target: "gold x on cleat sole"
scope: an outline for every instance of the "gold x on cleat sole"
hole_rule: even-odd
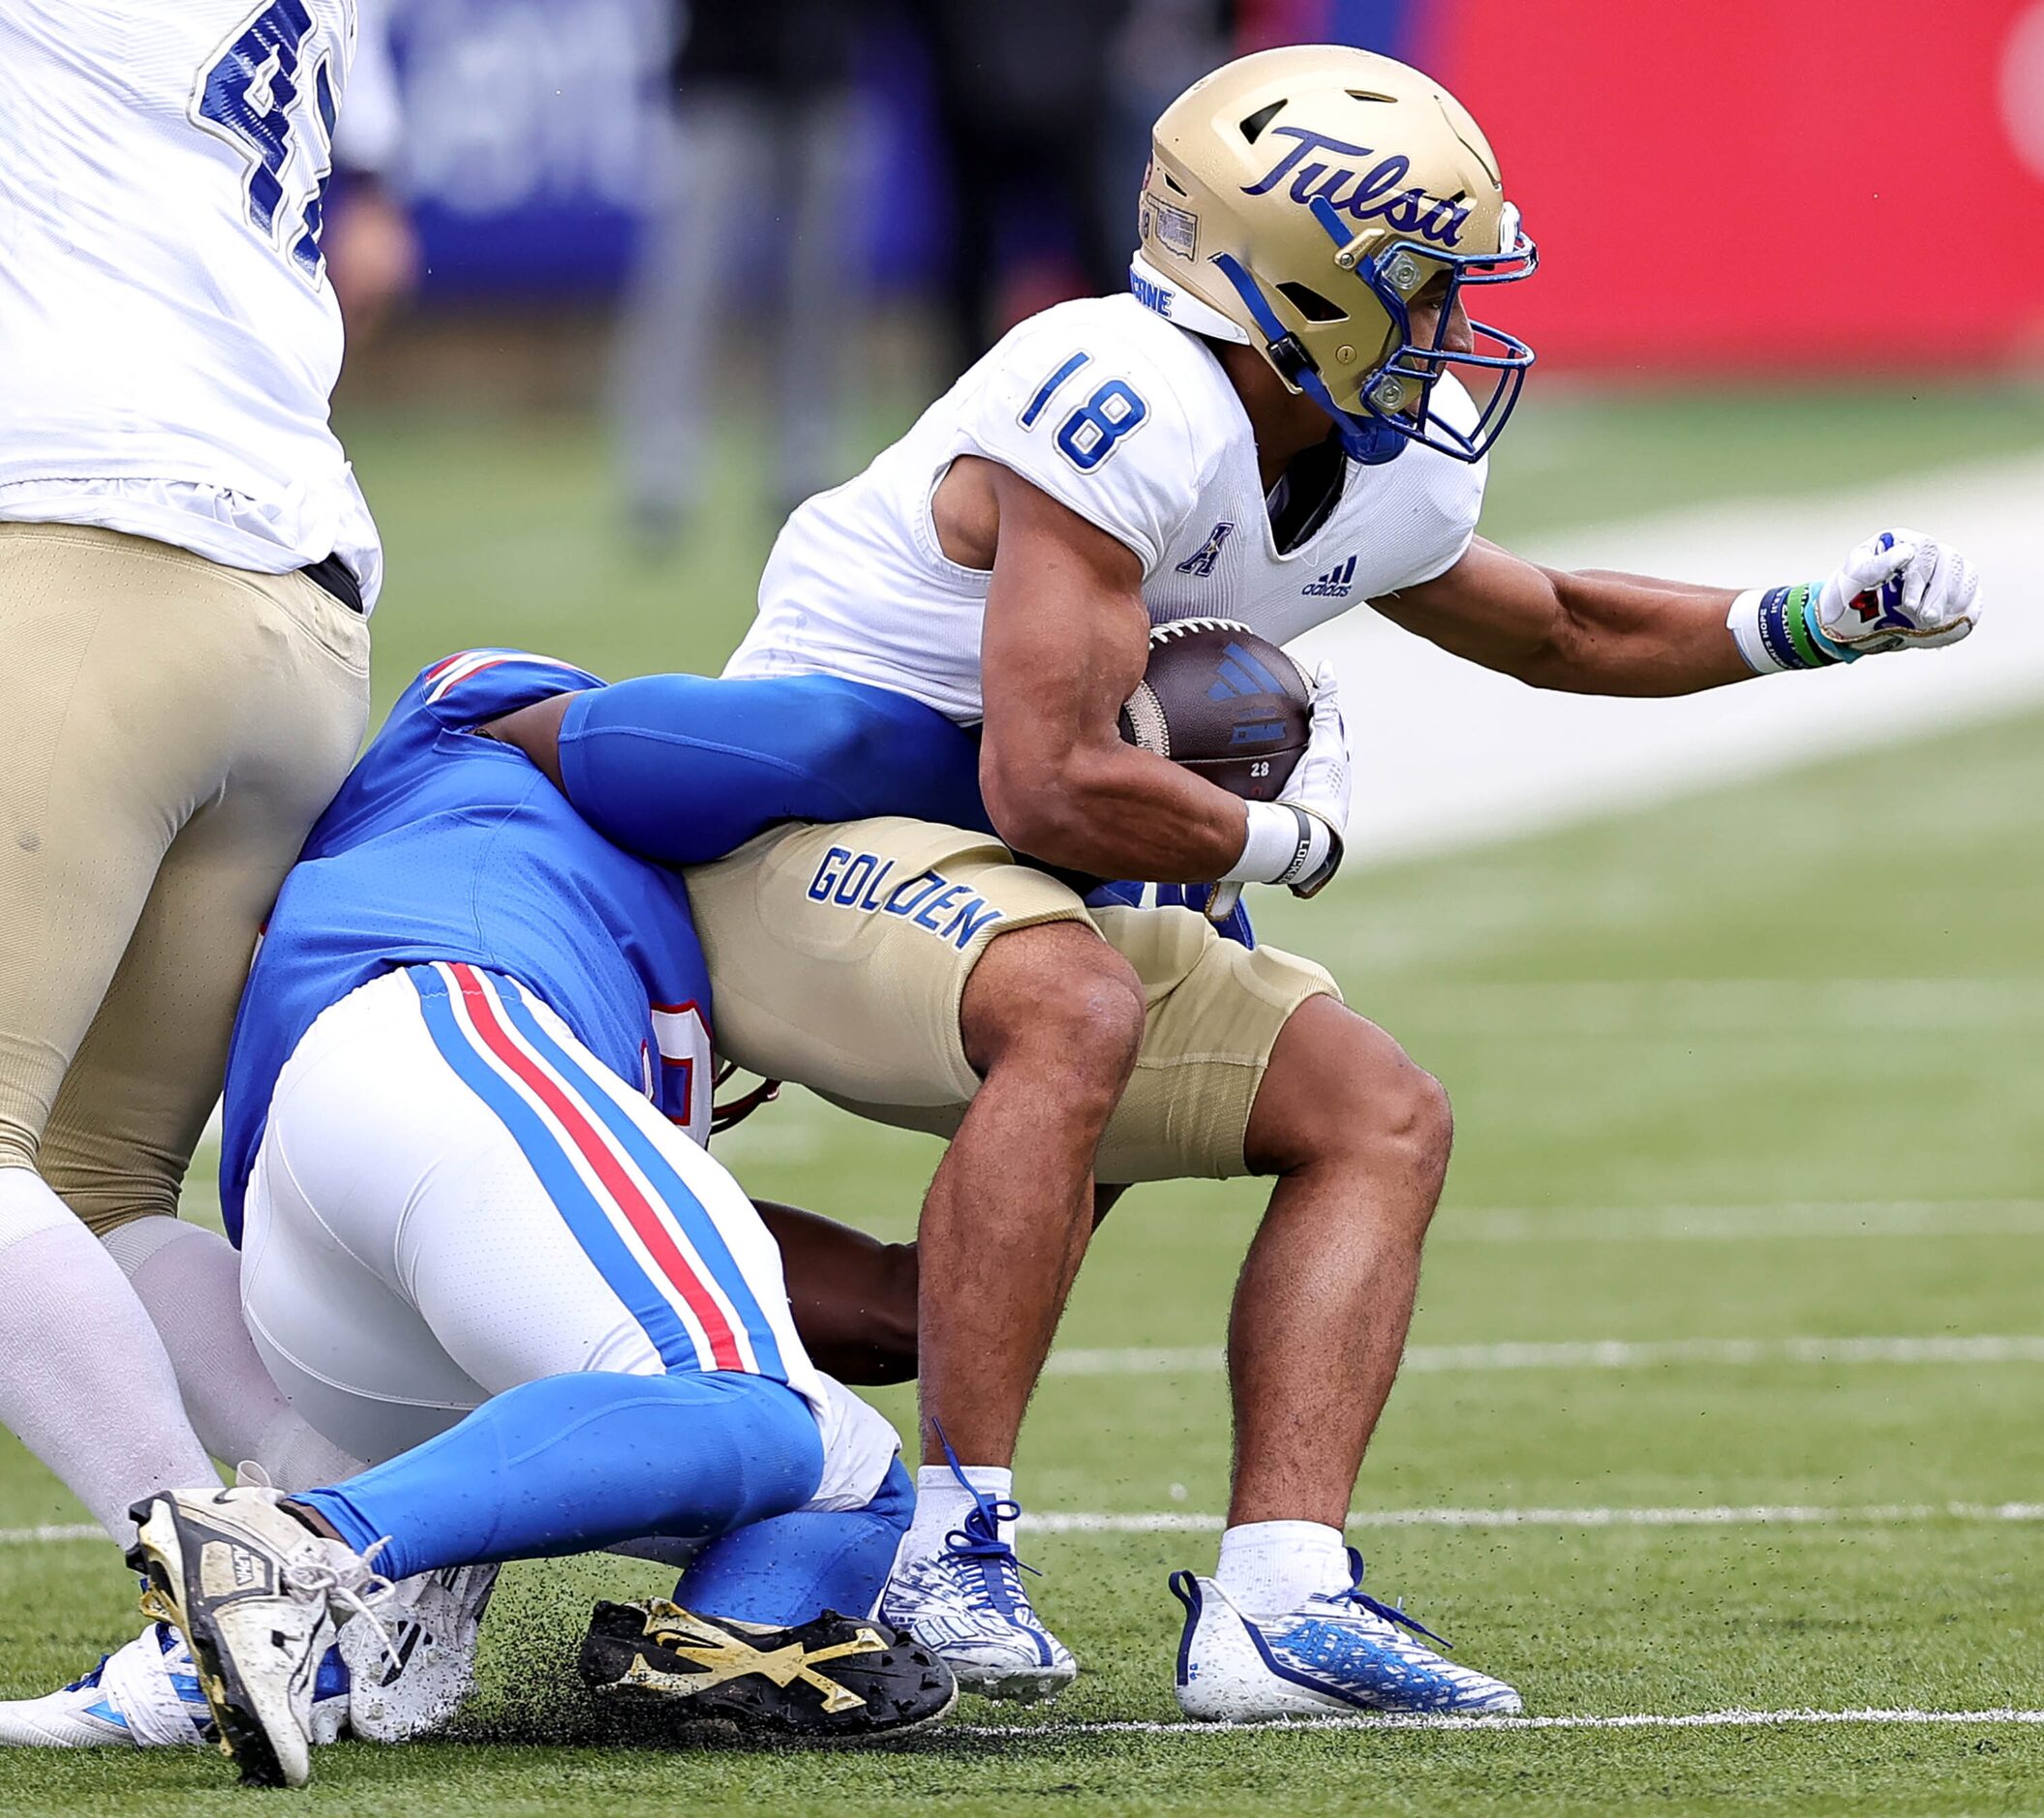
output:
[[[692,1613],[663,1598],[629,1604],[598,1602],[578,1661],[584,1681],[607,1701],[655,1716],[670,1714],[678,1729],[712,1720],[763,1736],[839,1741],[905,1733],[945,1715],[957,1701],[957,1686],[945,1665],[912,1637],[884,1623],[826,1612],[800,1626],[778,1629]]]

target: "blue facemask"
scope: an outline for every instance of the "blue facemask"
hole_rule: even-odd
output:
[[[1282,375],[1332,417],[1348,456],[1368,465],[1389,461],[1414,441],[1463,462],[1480,461],[1496,441],[1516,404],[1535,354],[1524,340],[1472,319],[1475,351],[1452,350],[1445,345],[1462,286],[1514,282],[1531,275],[1538,265],[1537,248],[1519,232],[1511,249],[1497,254],[1453,255],[1414,240],[1397,241],[1354,267],[1392,322],[1396,338],[1391,351],[1362,388],[1359,412],[1337,407],[1323,376],[1293,333],[1281,322],[1258,280],[1232,255],[1216,255],[1213,261],[1233,285],[1264,339],[1264,351]],[[1413,335],[1407,292],[1389,279],[1401,259],[1419,261],[1421,271],[1446,271],[1447,282],[1430,341],[1419,342]],[[1444,374],[1459,370],[1495,377],[1494,389],[1466,430],[1433,411],[1432,387]],[[1405,390],[1418,389],[1418,407],[1404,410],[1382,409],[1371,398],[1387,379],[1406,381]],[[1351,234],[1327,199],[1315,197],[1310,207],[1338,248],[1347,249]]]

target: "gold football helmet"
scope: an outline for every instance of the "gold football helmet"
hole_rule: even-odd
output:
[[[1310,396],[1334,417],[1349,452],[1360,461],[1386,461],[1413,439],[1467,462],[1482,458],[1505,426],[1535,355],[1521,339],[1473,321],[1474,352],[1447,345],[1461,286],[1513,281],[1533,272],[1538,255],[1503,192],[1497,161],[1469,111],[1429,77],[1394,60],[1348,45],[1297,45],[1253,53],[1197,81],[1159,117],[1140,203],[1140,242],[1131,283],[1140,299],[1193,331],[1259,348],[1291,388]],[[1473,410],[1449,393],[1435,409],[1436,382],[1456,368],[1490,381],[1487,401]],[[1438,308],[1430,334],[1416,339],[1409,306],[1427,288]]]

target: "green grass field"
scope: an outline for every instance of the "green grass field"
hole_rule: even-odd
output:
[[[2044,1118],[2035,1100],[2044,997],[2036,905],[2044,895],[2044,714],[1950,735],[1893,765],[1844,764],[1520,842],[1357,876],[1313,904],[1266,903],[1265,935],[1313,953],[1450,1088],[1460,1136],[1407,1369],[1357,1495],[1375,1590],[1409,1605],[1551,1716],[2044,1706],[2044,1603],[2034,1502],[2044,1464],[2036,1403],[2044,1382]],[[1123,1202],[1098,1239],[1025,1437],[1019,1480],[1033,1510],[1182,1520],[1029,1537],[1041,1606],[1086,1666],[1063,1702],[1028,1712],[967,1703],[948,1734],[872,1753],[663,1752],[603,1745],[566,1667],[592,1590],[658,1588],[657,1573],[615,1562],[516,1568],[485,1638],[485,1682],[458,1742],[323,1751],[303,1806],[344,1812],[783,1810],[1998,1813],[2044,1809],[2044,1729],[2005,1721],[1222,1733],[1086,1727],[1173,1720],[1171,1567],[1210,1564],[1228,1452],[1221,1379],[1207,1358],[1261,1195],[1248,1183],[1145,1188]],[[585,424],[435,426],[381,419],[352,426],[357,460],[389,535],[392,578],[378,627],[382,699],[422,661],[468,642],[531,642],[612,671],[715,662],[739,625],[761,544],[745,448],[733,442],[726,508],[674,560],[643,564],[612,533],[597,441]],[[1646,505],[1859,477],[1967,453],[2044,443],[2036,401],[1808,399],[1776,443],[1748,446],[1739,400],[1567,401],[1496,482],[1499,535]],[[10,1614],[0,1693],[45,1691],[134,1629],[132,1591],[103,1542],[33,1542],[18,1530],[79,1518],[53,1482],[11,1448],[0,1460],[0,1589]],[[718,1146],[751,1189],[905,1233],[935,1150],[792,1096]],[[222,1761],[199,1754],[0,1758],[7,1810],[209,1811],[237,1797]]]

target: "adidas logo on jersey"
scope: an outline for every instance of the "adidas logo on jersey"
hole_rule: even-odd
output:
[[[1353,589],[1357,559],[1354,555],[1301,589],[1301,597],[1346,597]]]

